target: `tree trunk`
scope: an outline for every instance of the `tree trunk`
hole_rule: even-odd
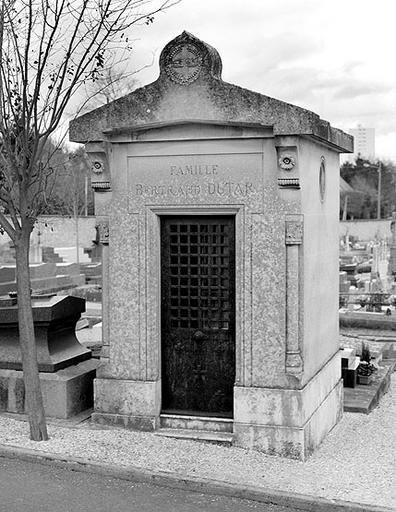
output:
[[[29,256],[30,232],[26,226],[23,226],[21,234],[15,242],[18,304],[19,339],[22,357],[23,373],[25,389],[25,410],[28,416],[30,431],[30,438],[36,441],[47,440],[48,437],[39,376],[37,358],[37,351],[35,338],[31,297],[29,267]]]

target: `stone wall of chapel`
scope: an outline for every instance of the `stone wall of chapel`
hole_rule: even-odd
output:
[[[304,215],[304,235],[303,254],[304,276],[302,296],[304,301],[303,324],[304,342],[305,378],[310,378],[336,353],[339,347],[338,328],[338,227],[339,205],[339,154],[307,140],[301,140],[299,147],[300,161],[304,171],[301,177],[302,197],[301,202]],[[320,169],[322,162],[325,167],[325,187],[323,199],[320,192]]]

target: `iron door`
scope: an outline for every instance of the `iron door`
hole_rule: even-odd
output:
[[[162,356],[162,411],[171,413],[232,417],[233,409],[233,389],[235,377],[235,222],[233,216],[188,216],[184,217],[168,216],[161,218],[161,240]]]

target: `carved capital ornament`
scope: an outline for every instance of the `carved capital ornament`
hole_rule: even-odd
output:
[[[107,245],[109,242],[109,223],[108,219],[104,218],[98,218],[96,225],[96,227],[98,234],[98,239],[99,243]]]
[[[86,149],[87,149],[87,153],[91,163],[91,185],[94,191],[98,191],[103,192],[111,190],[111,185],[109,165],[106,145],[102,144],[87,144]]]
[[[303,224],[302,220],[285,220],[285,241],[286,245],[297,245],[302,244],[303,238]]]

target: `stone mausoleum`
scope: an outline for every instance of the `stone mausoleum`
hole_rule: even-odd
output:
[[[165,46],[160,57],[160,78],[126,96],[82,116],[70,124],[70,140],[85,144],[92,161],[92,177],[98,226],[103,247],[103,349],[95,386],[95,420],[169,435],[222,436],[236,445],[304,460],[342,416],[342,389],[338,334],[338,267],[339,153],[353,151],[352,138],[307,110],[222,81],[222,64],[218,51],[185,31]]]

